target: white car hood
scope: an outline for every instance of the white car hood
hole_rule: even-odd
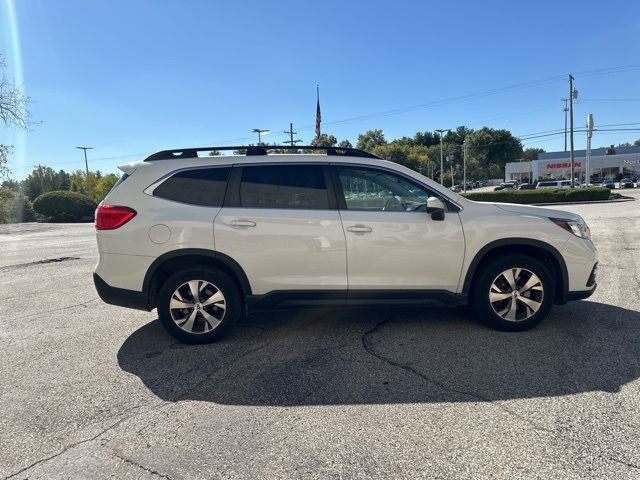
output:
[[[580,216],[574,213],[566,211],[535,206],[517,204],[507,203],[491,203],[495,206],[503,210],[510,212],[536,216],[579,220]]]

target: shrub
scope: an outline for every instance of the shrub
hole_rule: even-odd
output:
[[[600,187],[591,187],[587,188],[565,189],[546,189],[524,190],[504,190],[489,192],[472,192],[463,194],[468,200],[508,203],[530,204],[535,203],[574,202],[586,201],[608,200],[611,192],[609,189]]]
[[[92,218],[97,205],[91,198],[77,192],[65,191],[50,191],[37,197],[33,204],[35,211],[50,220],[55,221],[78,221],[88,217]]]

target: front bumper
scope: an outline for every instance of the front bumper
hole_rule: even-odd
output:
[[[571,301],[585,299],[591,296],[597,288],[597,284],[594,283],[589,290],[579,291],[569,291],[564,294],[563,304]]]

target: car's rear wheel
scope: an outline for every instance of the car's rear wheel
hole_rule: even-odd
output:
[[[158,315],[165,329],[173,336],[182,342],[198,344],[211,342],[223,336],[234,322],[239,319],[243,311],[243,305],[240,293],[234,280],[227,274],[220,270],[212,268],[197,268],[181,271],[171,276],[162,286],[158,295]]]
[[[521,331],[529,329],[539,324],[548,315],[553,303],[555,285],[552,277],[544,264],[533,258],[525,255],[513,254],[494,259],[481,266],[482,270],[474,283],[472,295],[472,301],[475,312],[479,319],[493,328],[509,331]]]

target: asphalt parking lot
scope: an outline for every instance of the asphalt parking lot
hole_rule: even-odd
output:
[[[555,307],[549,319],[532,332],[500,333],[479,325],[464,309],[398,310],[385,308],[337,311],[315,310],[251,315],[226,340],[207,346],[184,346],[165,334],[154,314],[105,305],[98,299],[90,276],[97,258],[92,224],[32,224],[0,226],[0,478],[471,478],[617,478],[640,478],[640,202],[560,206],[579,213],[589,222],[600,254],[599,288],[591,299]]]

